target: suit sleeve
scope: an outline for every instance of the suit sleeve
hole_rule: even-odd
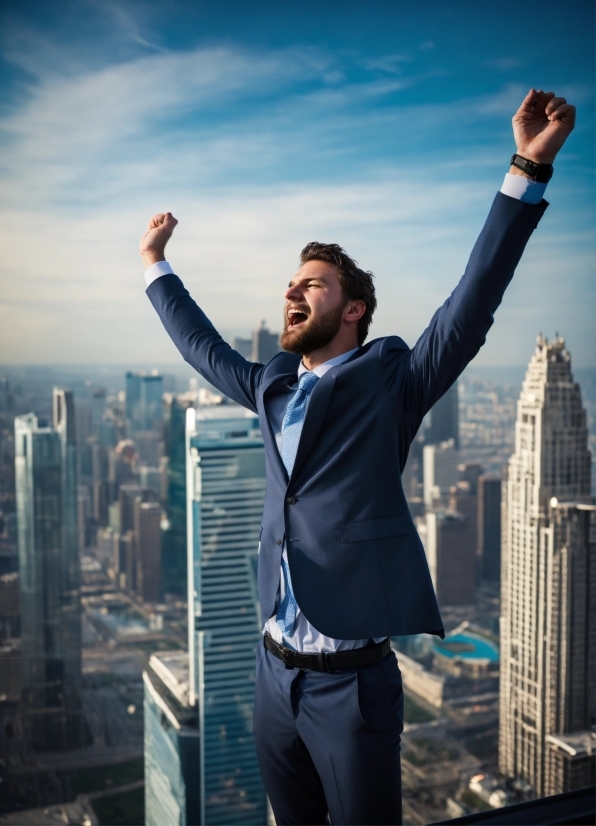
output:
[[[158,278],[150,284],[146,291],[166,330],[184,359],[215,387],[238,403],[257,413],[256,395],[264,367],[246,360],[223,340],[207,317],[190,296],[177,275],[169,274]]]
[[[388,338],[384,353],[390,389],[398,393],[405,404],[417,431],[423,417],[456,380],[484,344],[496,311],[529,239],[548,205],[543,199],[539,204],[528,204],[498,192],[483,229],[474,247],[464,274],[458,285],[442,306],[437,311],[411,351],[392,346]]]

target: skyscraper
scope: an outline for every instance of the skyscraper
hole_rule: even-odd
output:
[[[437,500],[441,500],[445,502],[451,488],[458,483],[458,456],[453,438],[449,440],[438,444],[425,444],[423,450],[423,480],[424,502],[430,509]]]
[[[167,510],[168,526],[163,535],[162,578],[164,592],[185,595],[187,588],[187,530],[186,507],[186,466],[185,423],[186,409],[191,405],[191,401],[183,401],[173,395],[166,395],[164,409],[165,413],[164,420],[165,443],[167,458]]]
[[[551,344],[540,335],[529,365],[518,404],[514,452],[509,462],[502,542],[501,595],[501,658],[499,766],[505,777],[525,779],[538,795],[569,790],[563,787],[575,773],[563,771],[554,753],[567,734],[586,734],[594,722],[596,523],[596,512],[590,492],[591,457],[587,447],[587,429],[580,388],[573,380],[571,359],[563,340],[557,337]]]
[[[477,574],[476,538],[475,525],[465,516],[459,512],[438,510],[426,512],[426,549],[431,575],[440,605],[454,605],[471,604],[475,601]]]
[[[137,560],[136,579],[136,593],[143,601],[152,602],[158,602],[161,598],[161,506],[157,502],[143,501],[143,496],[138,496],[135,501],[134,512],[135,530],[135,547]]]
[[[128,434],[131,438],[140,431],[154,431],[160,434],[163,427],[163,404],[162,400],[163,386],[163,380],[161,375],[154,373],[149,375],[137,373],[126,372],[126,418]]]
[[[240,337],[234,337],[232,340],[232,348],[239,352],[245,359],[250,360],[251,358],[253,347],[253,342],[252,338],[245,339]]]
[[[143,672],[144,690],[145,815],[145,826],[164,826],[169,823],[184,826],[205,823],[201,818],[200,791],[200,746],[197,709],[189,703],[188,666],[188,652],[165,652],[151,655],[147,669]]]
[[[279,340],[279,335],[269,331],[265,324],[262,320],[260,328],[254,331],[253,336],[253,342],[250,360],[254,362],[265,364],[280,351]]]
[[[499,582],[500,576],[501,536],[501,492],[502,482],[499,477],[481,476],[478,480],[478,553],[480,561],[482,579],[487,582]]]
[[[255,648],[261,638],[256,586],[257,551],[265,488],[264,450],[257,417],[237,405],[186,410],[186,471],[187,475],[189,656],[173,651],[153,656],[145,675],[145,761],[146,823],[151,826],[168,821],[183,824],[263,824],[267,822],[266,796],[259,773],[252,731],[254,688]]]
[[[43,425],[33,413],[15,418],[15,455],[22,634],[22,691],[24,724],[28,740],[35,749],[52,749],[75,748],[83,745],[83,723],[81,705],[81,631],[77,515],[76,448],[72,394],[68,391],[54,391],[55,429]]]
[[[53,392],[53,410],[54,428],[60,439],[62,504],[62,540],[63,570],[67,570],[67,580],[77,592],[69,602],[78,602],[79,574],[78,507],[77,460],[77,444],[75,428],[75,411],[72,391],[55,388]],[[80,624],[78,609],[76,624]],[[80,631],[77,640],[80,649]]]
[[[258,767],[252,731],[255,649],[261,638],[256,589],[257,550],[265,491],[265,467],[264,450],[257,417],[242,408],[226,406],[187,411],[187,510],[189,522],[189,613],[190,693],[191,703],[197,702],[201,743],[201,824],[262,824],[266,822],[266,797]]]
[[[427,444],[436,444],[453,439],[456,451],[459,449],[459,419],[458,396],[458,387],[456,382],[438,401],[431,410],[431,422],[429,427],[427,428],[425,440]]]
[[[16,734],[20,729],[19,709],[21,698],[21,670],[19,580],[18,572],[0,575],[0,754],[7,758],[17,742]]]

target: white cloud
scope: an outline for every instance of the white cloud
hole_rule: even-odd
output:
[[[422,187],[405,173],[366,184],[285,186],[230,192],[204,200],[181,198],[175,213],[180,221],[168,252],[175,269],[215,323],[222,330],[246,333],[265,317],[273,330],[280,326],[283,289],[296,268],[300,246],[311,240],[338,241],[367,268],[376,272],[379,307],[371,335],[397,333],[412,343],[458,280],[491,198],[490,189],[470,187],[466,182]],[[5,251],[9,275],[3,292],[7,308],[0,331],[0,347],[5,362],[170,362],[177,357],[143,293],[142,268],[136,251],[143,224],[157,205],[148,203],[146,211],[106,210],[65,222],[61,216],[19,213],[3,228],[0,243]],[[554,248],[541,249],[541,239],[534,239],[481,358],[486,363],[520,363],[519,343],[552,323],[578,336],[577,299],[566,289],[562,297],[557,271],[565,264]],[[574,257],[576,271],[587,273],[590,267],[587,258]],[[36,222],[35,244],[31,244],[31,223]]]
[[[108,174],[123,161],[133,166],[140,160],[152,162],[150,149],[159,149],[167,153],[170,124],[175,136],[180,119],[196,116],[200,131],[207,106],[231,107],[235,96],[258,98],[269,95],[295,79],[311,79],[327,69],[325,62],[309,50],[298,49],[258,56],[223,47],[182,53],[157,54],[74,76],[58,77],[51,75],[32,88],[28,102],[1,123],[4,144],[3,175],[5,184],[14,198],[25,192],[38,199],[45,194],[56,195],[56,187],[85,188],[79,175],[97,166]]]
[[[281,317],[281,295],[303,245],[310,240],[338,241],[367,268],[377,273],[380,304],[372,335],[397,332],[412,343],[459,277],[495,188],[483,171],[498,162],[487,145],[469,151],[463,169],[448,151],[431,162],[423,152],[401,161],[396,156],[366,157],[371,138],[387,133],[415,145],[434,133],[468,129],[477,120],[510,117],[526,90],[511,84],[499,94],[440,105],[371,107],[419,79],[415,77],[348,83],[328,56],[305,48],[255,55],[228,47],[180,53],[155,53],[95,70],[60,76],[45,73],[21,106],[4,120],[3,187],[11,206],[0,207],[3,259],[0,346],[4,362],[168,362],[177,357],[143,294],[142,270],[136,249],[146,221],[154,212],[170,208],[181,220],[170,249],[173,263],[220,329],[246,333],[264,316],[275,330]],[[564,266],[560,247],[550,245],[549,256],[527,257],[519,281],[533,285],[532,302],[522,289],[523,304],[534,306],[537,322],[555,306],[561,331],[581,309],[577,291],[566,290],[565,301],[557,300],[557,268]],[[494,363],[525,361],[518,351],[524,336],[515,304],[507,299],[483,357]],[[566,262],[582,275],[589,271],[585,240]],[[348,158],[343,175],[330,174],[341,156]],[[474,168],[473,159],[479,151],[486,162]],[[540,289],[540,279],[548,277],[548,290]]]
[[[364,68],[370,71],[380,71],[392,74],[401,74],[403,70],[402,64],[409,63],[412,59],[409,55],[405,54],[394,53],[385,55],[374,59],[368,59],[361,61]]]

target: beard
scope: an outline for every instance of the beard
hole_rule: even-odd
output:
[[[342,303],[338,306],[316,319],[309,318],[296,329],[289,325],[287,315],[284,320],[284,330],[280,337],[280,345],[283,350],[297,355],[306,356],[329,345],[341,327],[342,317],[346,306]]]

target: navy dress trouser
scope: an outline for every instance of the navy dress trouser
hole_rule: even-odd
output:
[[[293,824],[304,826],[326,824],[328,812],[331,824],[401,824],[400,736],[403,728],[403,693],[401,677],[393,652],[378,664],[330,673],[289,669],[260,644],[257,649],[254,719],[255,740],[261,774],[278,825]]]

